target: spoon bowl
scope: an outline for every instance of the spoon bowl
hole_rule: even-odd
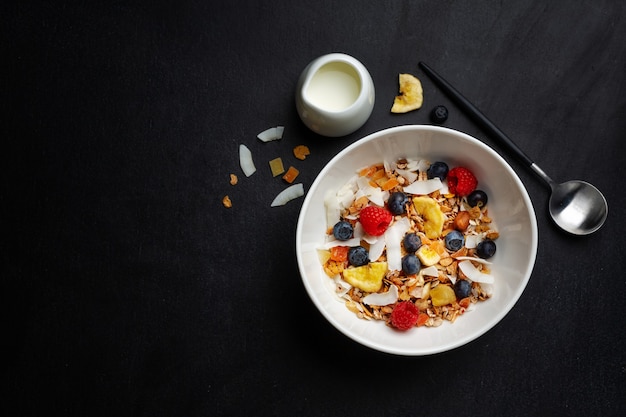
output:
[[[608,214],[608,205],[602,193],[594,186],[584,181],[576,180],[572,180],[557,185],[551,184],[552,192],[549,202],[549,211],[555,223],[564,230],[576,235],[586,235],[594,232],[600,228],[604,223]]]

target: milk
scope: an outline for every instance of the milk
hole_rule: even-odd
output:
[[[359,96],[361,88],[359,76],[353,67],[343,62],[331,62],[321,67],[311,78],[306,91],[306,96],[311,104],[328,111],[341,111],[349,107],[356,101]]]

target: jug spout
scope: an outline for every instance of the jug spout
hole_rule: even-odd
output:
[[[311,62],[303,71],[298,82],[296,93],[296,106],[301,120],[312,130],[322,135],[333,137],[344,136],[360,128],[368,119],[373,109],[375,98],[375,93],[372,79],[366,68],[357,59],[345,54],[334,53],[322,56]]]

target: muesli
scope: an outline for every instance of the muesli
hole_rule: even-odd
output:
[[[361,169],[342,187],[327,194],[324,201],[327,219],[327,242],[318,250],[325,274],[333,280],[337,296],[360,318],[368,320],[380,320],[399,330],[407,330],[416,326],[437,327],[446,320],[453,323],[474,304],[488,299],[492,296],[494,279],[490,269],[490,258],[495,254],[498,231],[488,212],[488,194],[477,188],[479,182],[468,168],[460,166],[450,168],[445,161],[430,162],[424,159],[403,159],[392,162],[384,162]]]

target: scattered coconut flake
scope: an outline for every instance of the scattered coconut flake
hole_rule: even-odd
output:
[[[460,261],[466,260],[473,261],[483,264],[487,265],[491,265],[493,263],[492,262],[485,260],[485,259],[467,256],[459,256],[454,259],[456,259]]]
[[[256,168],[253,161],[251,152],[248,147],[241,143],[239,149],[239,153],[240,165],[242,170],[247,177],[251,176],[256,170]]]
[[[263,142],[267,142],[281,139],[283,135],[284,130],[284,126],[277,126],[275,127],[269,128],[265,130],[257,135],[258,139]]]
[[[438,269],[433,265],[426,268],[422,268],[420,271],[421,274],[424,275],[436,277],[439,275]]]
[[[442,184],[441,180],[437,177],[428,180],[420,181],[416,181],[407,186],[403,187],[404,192],[407,193],[417,195],[426,195],[431,193],[442,188]]]
[[[456,283],[457,277],[453,275],[449,274],[446,274],[449,280],[451,281],[452,285],[454,285]]]
[[[483,273],[476,268],[470,260],[465,260],[458,263],[458,266],[465,275],[471,280],[475,282],[491,284],[494,282],[494,277],[489,274]]]
[[[398,271],[402,269],[401,260],[402,259],[401,244],[403,237],[407,233],[411,226],[409,219],[406,217],[402,217],[401,219],[394,222],[391,225],[386,231],[384,235],[387,253],[388,269]]]
[[[278,194],[272,202],[270,207],[280,206],[284,205],[288,202],[296,198],[304,196],[304,189],[302,183],[298,183],[290,186]]]
[[[388,292],[382,293],[373,293],[368,295],[362,299],[362,303],[369,305],[383,306],[391,304],[396,302],[399,294],[397,286],[391,285]]]

